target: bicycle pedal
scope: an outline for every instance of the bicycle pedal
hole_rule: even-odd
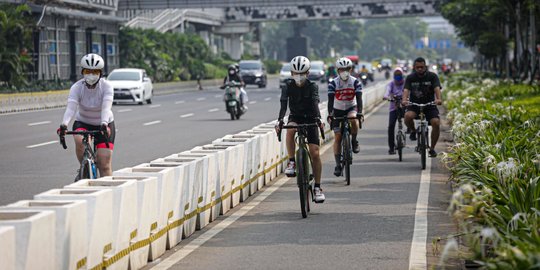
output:
[[[296,177],[296,173],[292,174],[286,174],[287,177]]]

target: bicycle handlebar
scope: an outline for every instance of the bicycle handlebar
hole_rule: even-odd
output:
[[[290,125],[286,125],[282,126],[280,131],[283,129],[293,129],[304,128],[314,126],[318,126],[322,137],[324,141],[325,139],[324,130],[321,124],[321,126],[320,126],[316,123],[311,123],[307,124]],[[279,132],[278,134],[277,132],[278,140],[279,141],[281,142],[281,132]]]
[[[63,148],[67,150],[67,146],[65,142],[65,135],[80,135],[85,136],[90,135],[94,136],[98,134],[103,134],[106,140],[106,145],[108,149],[109,147],[109,137],[101,131],[97,130],[90,130],[92,131],[84,130],[81,130],[77,131],[66,131],[64,135],[60,134],[59,135],[60,142]]]
[[[433,101],[426,103],[422,104],[411,102],[410,101],[408,105],[411,106],[425,107],[428,106],[436,105],[434,101]]]

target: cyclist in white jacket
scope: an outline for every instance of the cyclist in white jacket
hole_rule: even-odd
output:
[[[62,122],[58,130],[58,134],[65,134],[68,125],[74,116],[73,130],[99,130],[103,131],[105,135],[100,134],[95,136],[94,140],[97,150],[96,156],[97,158],[96,163],[99,170],[100,176],[108,176],[112,175],[112,155],[114,147],[115,129],[112,107],[114,94],[112,85],[105,80],[101,80],[101,76],[103,75],[104,61],[102,57],[96,54],[91,54],[84,55],[81,60],[82,74],[84,78],[74,83],[71,88],[69,93],[66,110],[64,114]],[[74,136],[77,158],[81,163],[84,153],[84,146],[82,142],[82,136]],[[108,141],[108,149],[106,143]]]

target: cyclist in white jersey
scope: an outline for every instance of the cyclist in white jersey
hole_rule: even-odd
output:
[[[346,116],[350,118],[356,117],[362,119],[362,113],[363,109],[362,104],[362,84],[358,79],[350,75],[353,64],[351,60],[347,58],[341,58],[336,61],[336,66],[338,70],[338,77],[329,83],[328,88],[328,111],[329,115],[328,120],[335,134],[335,138],[333,146],[336,164],[334,175],[340,176],[342,170],[340,161],[341,143],[341,135],[338,121],[332,122],[332,117],[342,117]],[[359,153],[359,145],[357,139],[358,128],[359,126],[358,120],[350,120],[351,126],[352,149],[354,153]]]
[[[69,93],[66,110],[64,114],[62,122],[57,132],[64,135],[70,121],[75,115],[75,120],[73,126],[73,131],[84,130],[100,130],[106,133],[107,137],[101,134],[94,136],[94,143],[97,149],[97,158],[96,162],[99,169],[100,176],[108,176],[112,175],[112,153],[114,148],[115,130],[112,108],[113,98],[114,94],[112,85],[107,80],[101,80],[101,76],[103,75],[104,61],[102,57],[96,54],[86,54],[81,60],[82,74],[84,78],[74,83],[71,88]],[[82,136],[74,136],[77,158],[81,163],[84,153],[84,147],[82,141]],[[110,148],[107,148],[107,141]]]

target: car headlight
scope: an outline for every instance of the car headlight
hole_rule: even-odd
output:
[[[140,90],[143,88],[139,87],[131,87],[133,88],[129,88],[129,90]]]
[[[256,78],[257,77],[261,77],[262,75],[262,73],[255,73]]]

